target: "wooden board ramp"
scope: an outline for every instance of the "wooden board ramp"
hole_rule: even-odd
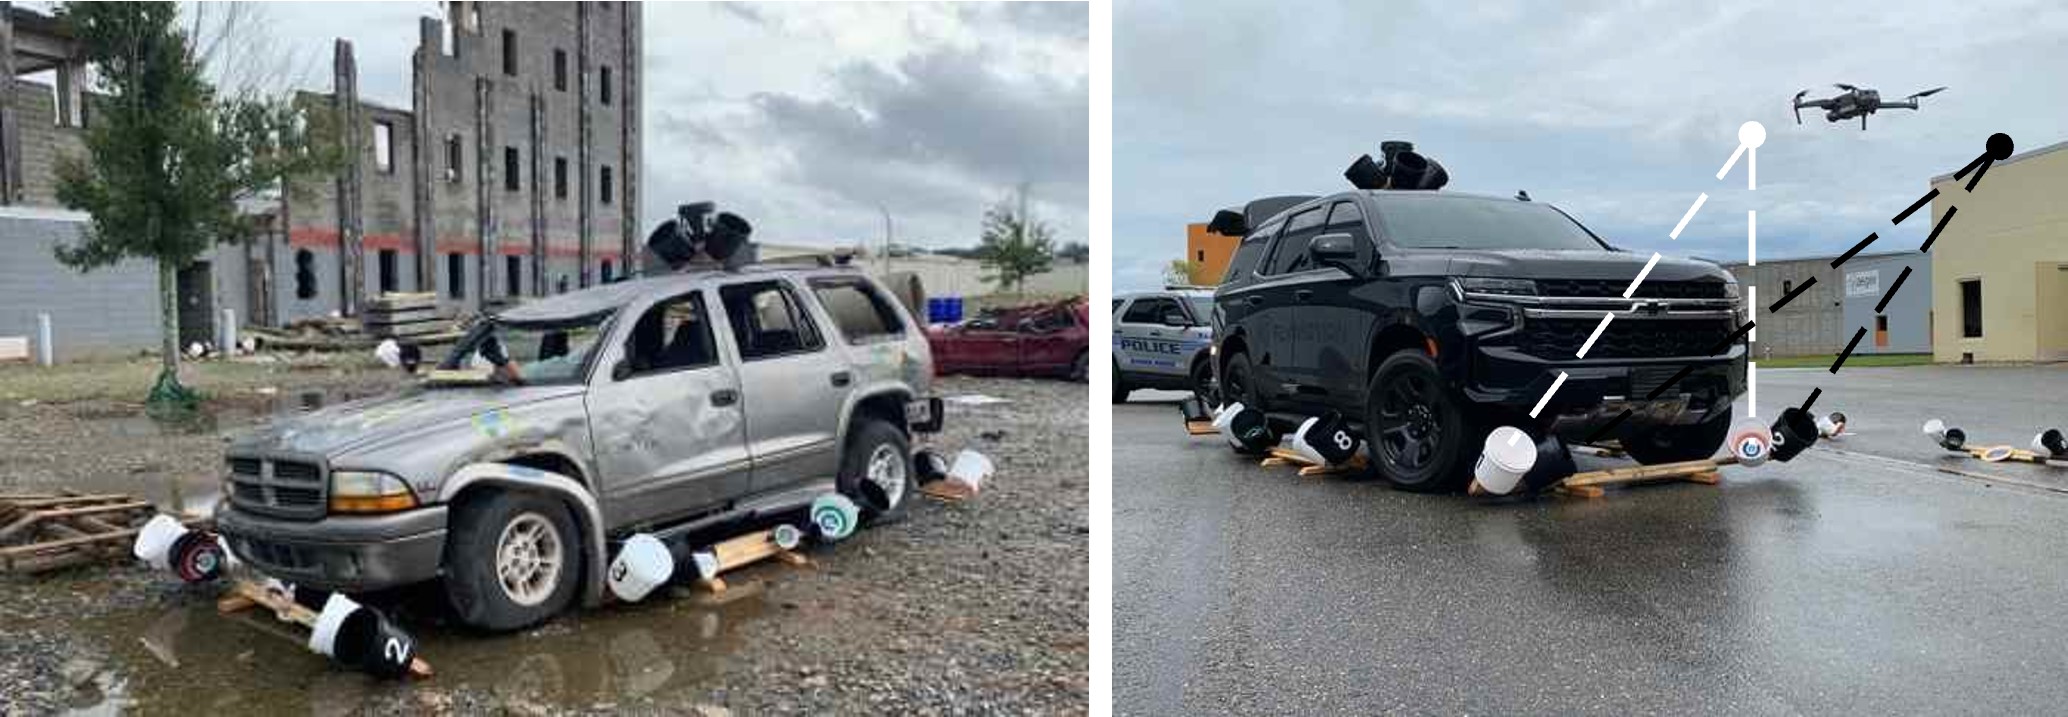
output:
[[[1619,468],[1576,473],[1555,485],[1556,494],[1576,497],[1597,498],[1606,496],[1606,487],[1677,481],[1714,485],[1720,482],[1719,468],[1731,461],[1698,460],[1683,462]]]
[[[247,580],[237,580],[232,585],[230,591],[217,601],[218,614],[229,615],[260,607],[270,610],[279,622],[294,624],[313,631],[319,612],[295,601],[292,596],[271,590],[260,584]],[[420,657],[412,657],[407,673],[413,678],[425,678],[433,676],[434,672],[430,665]],[[306,646],[307,636],[288,631],[264,630],[271,634],[294,640]]]
[[[1987,462],[2019,462],[2058,467],[2068,467],[2068,460],[2051,458],[2046,455],[2033,451],[2008,445],[1996,446],[1965,446],[1960,451],[1970,457]]]
[[[1360,451],[1343,463],[1331,465],[1317,462],[1308,457],[1297,452],[1283,447],[1273,447],[1268,450],[1265,458],[1260,461],[1260,466],[1267,467],[1290,465],[1298,467],[1298,475],[1305,477],[1322,477],[1336,475],[1352,475],[1364,472],[1369,466],[1364,454]]]
[[[777,544],[773,529],[755,531],[722,541],[707,548],[716,560],[716,569],[710,578],[699,577],[697,585],[710,593],[720,594],[728,590],[724,574],[766,560],[773,559],[792,566],[800,567],[810,565],[812,561],[808,557],[791,549],[786,549]]]
[[[1188,435],[1194,435],[1192,436],[1217,434],[1218,430],[1213,425],[1211,421],[1186,421],[1185,426]]]
[[[62,568],[126,558],[130,553],[130,545],[145,523],[159,512],[151,503],[125,494],[85,494],[67,490],[54,493],[0,494],[0,573],[39,573]],[[203,516],[184,516],[181,521],[191,527],[206,525],[209,521]]]

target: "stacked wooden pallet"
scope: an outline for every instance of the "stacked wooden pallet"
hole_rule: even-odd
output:
[[[452,322],[439,314],[435,293],[412,293],[386,292],[368,301],[363,318],[363,324],[367,333],[375,337],[405,339],[445,333],[452,329]]]
[[[0,494],[0,572],[34,573],[71,566],[105,561],[126,555],[141,526],[158,512],[149,502],[121,494],[87,495],[69,492]]]

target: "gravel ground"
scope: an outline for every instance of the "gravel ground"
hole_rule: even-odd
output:
[[[572,614],[522,634],[488,637],[446,627],[439,617],[402,613],[439,675],[414,685],[388,685],[330,666],[301,647],[213,613],[214,589],[184,587],[132,565],[77,569],[39,578],[0,578],[0,715],[100,708],[162,713],[205,705],[224,713],[586,713],[751,714],[795,711],[899,714],[1084,713],[1088,704],[1086,392],[1082,383],[948,377],[936,384],[941,396],[980,393],[1008,400],[992,407],[950,406],[948,428],[931,443],[946,452],[969,447],[990,455],[999,470],[978,499],[950,505],[922,499],[905,520],[813,552],[812,567],[763,566],[745,570],[725,604],[678,590],[676,598]],[[212,494],[221,434],[274,410],[382,390],[398,378],[369,367],[302,360],[271,365],[190,368],[210,397],[209,409],[197,420],[172,427],[143,418],[140,406],[84,382],[52,389],[10,367],[0,371],[0,491],[64,487],[131,492],[167,504],[176,496],[194,507]]]

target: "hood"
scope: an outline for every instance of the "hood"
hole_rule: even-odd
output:
[[[1636,277],[1650,258],[1649,254],[1600,250],[1523,250],[1471,251],[1453,250],[1441,252],[1448,258],[1443,273],[1453,276],[1534,279],[1600,279],[1626,282]],[[1662,256],[1647,277],[1646,281],[1730,281],[1730,275],[1719,266],[1705,261]]]
[[[230,437],[231,452],[295,452],[335,457],[354,448],[428,430],[450,422],[467,420],[494,410],[581,393],[583,389],[579,384],[558,386],[406,388],[396,393],[334,405],[313,412],[277,417]]]

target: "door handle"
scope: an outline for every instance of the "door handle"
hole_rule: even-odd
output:
[[[1264,302],[1263,297],[1258,295],[1251,295],[1244,300],[1251,306],[1261,306]]]
[[[1294,291],[1295,299],[1302,302],[1309,301],[1313,296],[1314,292],[1310,289],[1302,289]]]
[[[850,372],[846,371],[838,371],[830,375],[831,384],[836,387],[846,387],[852,382],[852,376]]]
[[[710,400],[712,405],[718,407],[726,407],[734,405],[738,402],[739,396],[739,392],[734,389],[721,389],[710,393]]]

